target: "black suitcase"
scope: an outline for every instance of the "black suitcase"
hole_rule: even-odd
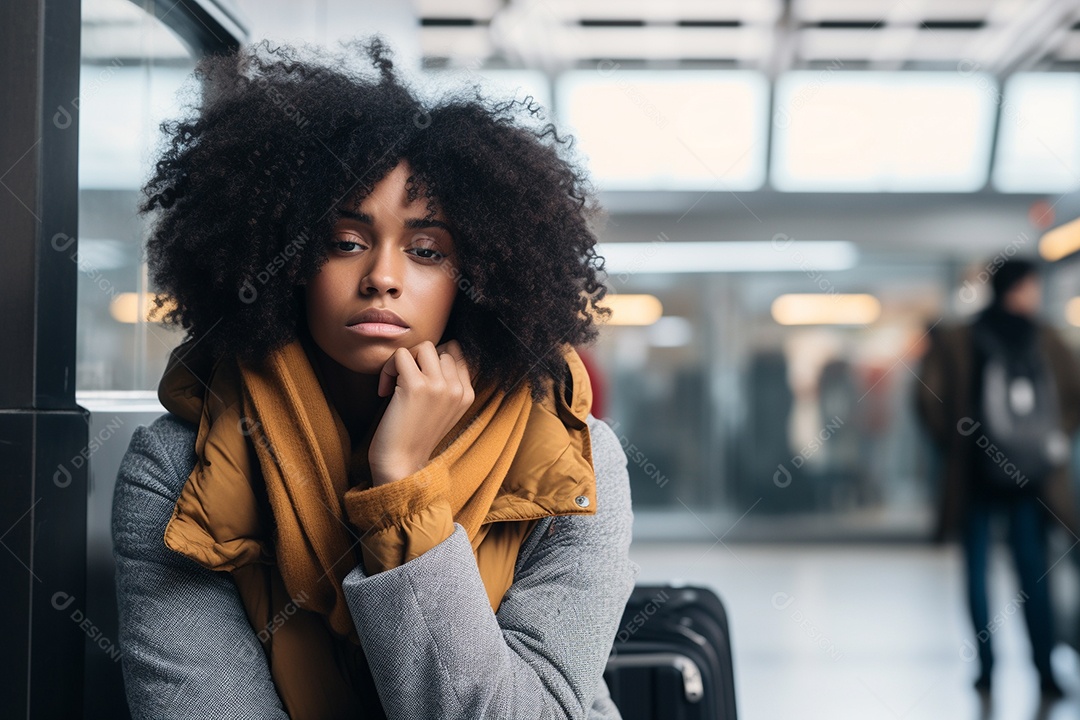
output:
[[[634,589],[626,606],[604,676],[614,701],[624,720],[736,720],[736,710],[733,666],[727,616],[720,598],[707,587],[640,585]]]

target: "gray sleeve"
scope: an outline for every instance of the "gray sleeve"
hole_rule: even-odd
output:
[[[589,421],[597,483],[597,512],[590,516],[560,516],[539,522],[523,547],[513,582],[496,614],[492,611],[466,533],[459,524],[449,539],[399,567],[367,577],[361,564],[346,577],[343,586],[387,716],[404,720],[435,718],[555,718],[620,717],[609,699],[602,676],[624,607],[639,570],[629,558],[632,518],[626,457],[611,427],[590,416]]]
[[[209,570],[164,546],[164,530],[186,478],[177,467],[192,467],[195,457],[171,459],[165,447],[194,447],[194,430],[174,418],[163,417],[150,428],[137,428],[120,468],[113,501],[112,526],[120,625],[119,640],[126,693],[133,718],[287,718],[273,684],[264,654],[248,620],[236,587],[229,575]]]

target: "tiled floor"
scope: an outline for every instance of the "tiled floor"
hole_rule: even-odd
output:
[[[1014,602],[1018,592],[1006,555],[999,550],[993,565],[991,614],[1000,613],[993,638],[997,661],[993,701],[984,708],[970,685],[977,669],[972,657],[957,551],[916,546],[732,545],[635,543],[630,554],[641,567],[639,582],[681,581],[713,587],[723,598],[731,618],[740,720],[1058,720],[1080,718],[1080,663],[1072,650],[1062,644],[1054,652],[1055,671],[1067,698],[1049,706],[1040,705],[1020,607]]]

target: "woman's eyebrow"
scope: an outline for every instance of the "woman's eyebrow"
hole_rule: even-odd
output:
[[[412,229],[422,229],[432,227],[440,228],[445,230],[448,232],[452,232],[450,226],[446,223],[438,220],[426,218],[413,218],[405,221],[405,227]]]
[[[452,233],[452,230],[447,223],[435,219],[427,218],[411,218],[404,221],[404,227],[411,229],[422,229],[432,227],[440,228]],[[372,217],[368,214],[339,207],[338,212],[340,216],[370,225],[375,225]]]
[[[342,216],[356,221],[365,223],[370,225],[374,224],[371,216],[364,213],[354,211],[342,208],[338,208],[338,214]]]

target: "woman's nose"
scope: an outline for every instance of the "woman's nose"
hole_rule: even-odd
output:
[[[401,277],[403,269],[404,254],[400,252],[396,246],[388,243],[380,243],[370,256],[371,260],[361,281],[361,293],[365,295],[380,293],[385,293],[395,296],[400,293],[402,282]]]

